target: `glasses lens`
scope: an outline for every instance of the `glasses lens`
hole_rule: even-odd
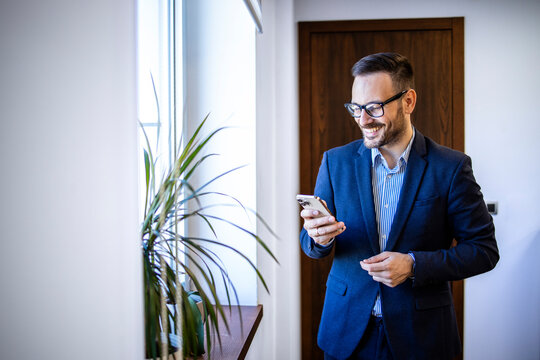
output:
[[[356,114],[359,114],[361,109],[360,108],[360,107],[355,104],[350,103],[346,105],[347,109],[352,116],[356,116]]]
[[[368,104],[365,109],[368,114],[373,117],[379,117],[383,115],[383,107],[379,104]]]

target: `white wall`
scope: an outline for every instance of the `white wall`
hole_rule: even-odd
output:
[[[258,210],[280,237],[270,244],[280,263],[279,265],[272,262],[259,250],[258,262],[265,277],[269,281],[270,295],[259,287],[259,302],[264,305],[264,315],[247,358],[255,360],[278,359],[300,359],[300,302],[298,222],[298,206],[294,197],[299,191],[298,132],[298,85],[296,51],[296,25],[294,21],[294,4],[292,0],[262,1],[263,22],[264,32],[257,35],[257,198]]]
[[[0,359],[139,359],[143,357],[143,332],[140,246],[138,233],[136,105],[135,98],[135,2],[131,0],[73,1],[69,0],[33,1],[0,1],[0,87],[0,151],[2,155],[0,216],[1,226],[0,277]]]
[[[299,338],[290,333],[299,331],[298,318],[288,312],[298,310],[299,292],[290,286],[298,284],[297,207],[293,199],[298,186],[298,141],[297,88],[298,84],[296,30],[298,21],[465,16],[465,151],[472,156],[475,174],[482,187],[486,199],[499,201],[499,214],[494,217],[501,256],[500,262],[492,272],[465,281],[465,359],[538,359],[540,355],[540,264],[536,258],[540,251],[540,189],[537,185],[540,171],[535,162],[540,153],[537,138],[540,131],[540,116],[536,106],[539,94],[540,74],[537,70],[540,47],[538,40],[540,33],[540,1],[475,0],[439,1],[423,0],[378,2],[354,0],[275,0],[262,2],[265,33],[258,38],[258,164],[264,161],[266,168],[258,170],[259,206],[278,229],[281,241],[275,244],[281,263],[280,268],[265,264],[265,271],[270,273],[275,284],[272,300],[260,295],[265,307],[265,316],[251,353],[258,351],[261,359],[293,359],[298,352]],[[277,356],[277,352],[287,353],[289,357]],[[266,347],[267,352],[258,350],[258,346]],[[261,345],[261,336],[267,345]]]

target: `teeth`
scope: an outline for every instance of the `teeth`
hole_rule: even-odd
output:
[[[365,128],[365,131],[368,133],[373,133],[380,129],[382,127],[375,127],[373,128]]]

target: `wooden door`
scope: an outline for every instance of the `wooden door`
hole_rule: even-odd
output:
[[[464,146],[464,115],[463,18],[437,18],[433,19],[413,19],[313,22],[299,22],[300,117],[300,193],[312,193],[323,152],[331,148],[345,144],[361,137],[361,132],[342,104],[350,101],[353,78],[350,73],[351,66],[363,56],[373,53],[391,51],[403,54],[411,61],[415,75],[415,88],[418,95],[416,108],[412,116],[413,124],[425,135],[446,146],[462,151]],[[301,306],[302,358],[308,360],[323,359],[323,354],[315,343],[324,299],[326,280],[332,259],[313,260],[301,253]],[[460,334],[463,340],[463,284],[461,280],[452,286]]]

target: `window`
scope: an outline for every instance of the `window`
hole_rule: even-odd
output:
[[[210,114],[207,130],[225,126],[230,127],[218,134],[207,151],[220,154],[208,162],[197,180],[201,183],[225,171],[241,165],[247,166],[228,175],[215,184],[212,189],[230,194],[237,198],[248,208],[256,209],[256,167],[255,128],[256,124],[255,97],[256,30],[251,16],[245,4],[239,0],[218,1],[212,0],[184,1],[184,45],[186,130],[189,134],[206,115]],[[247,263],[234,254],[218,249],[220,257],[228,270],[239,296],[239,300],[242,305],[257,305],[257,283],[256,276]],[[256,244],[247,236],[221,223],[219,227],[220,240],[242,251],[252,262],[256,263]],[[240,210],[234,212],[221,208],[216,215],[231,219],[254,232],[257,231],[255,218],[246,219],[246,214]],[[195,233],[200,232],[200,236],[211,236],[207,230],[190,223],[189,231]]]
[[[176,86],[182,83],[182,72],[176,70],[181,69],[182,60],[181,53],[181,21],[181,10],[176,7],[176,0],[138,0],[138,47],[137,51],[138,63],[138,103],[139,120],[147,136],[153,153],[158,160],[156,174],[160,174],[166,166],[171,163],[179,142],[182,128],[182,102],[177,100],[182,98],[182,86]],[[140,144],[146,146],[146,140],[141,130]]]
[[[139,100],[139,117],[155,156],[159,159],[155,172],[160,175],[174,157],[175,151],[183,134],[190,136],[203,119],[209,115],[205,129],[209,132],[223,126],[229,127],[212,140],[207,152],[220,154],[207,161],[192,181],[201,184],[226,171],[239,166],[244,167],[227,175],[212,185],[211,190],[229,194],[240,200],[248,208],[256,210],[255,126],[255,30],[252,17],[245,4],[238,0],[221,1],[209,0],[186,1],[174,0],[139,0],[138,18],[139,40],[138,54]],[[240,303],[244,305],[257,305],[257,279],[249,264],[234,254],[221,248],[216,248],[238,292]],[[256,264],[256,245],[250,237],[224,224],[216,224],[220,240],[242,251],[252,262]],[[241,209],[233,211],[229,208],[212,210],[214,215],[229,219],[253,232],[257,231],[255,218],[247,216]],[[212,237],[204,226],[190,220],[187,225],[191,236]],[[144,188],[144,169],[142,169],[140,183]],[[146,141],[141,130],[141,148]],[[214,202],[223,203],[226,199],[217,197]]]

